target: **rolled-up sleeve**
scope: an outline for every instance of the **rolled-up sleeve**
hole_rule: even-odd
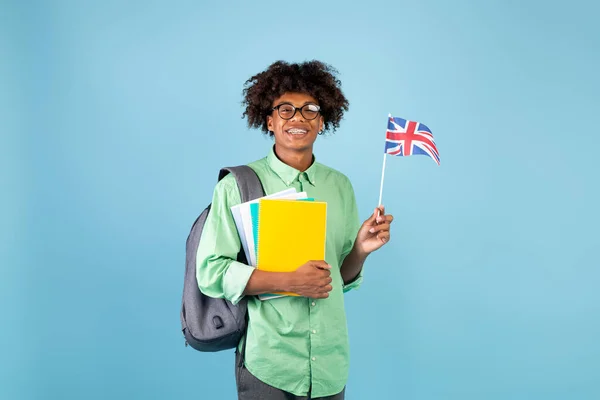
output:
[[[200,291],[209,297],[224,298],[236,305],[243,297],[243,293],[253,271],[254,267],[238,262],[237,256],[241,248],[241,244],[233,216],[231,211],[231,207],[241,202],[239,191],[233,176],[228,175],[217,184],[214,191],[210,210],[205,223],[197,251],[196,268],[196,275]]]
[[[340,264],[341,266],[345,258],[351,252],[359,230],[362,224],[359,217],[355,193],[351,183],[347,178],[343,197],[346,201],[345,208],[346,213],[345,236],[344,246],[341,257]],[[359,288],[363,281],[363,268],[358,275],[353,281],[343,285],[343,293],[347,292],[353,289]]]

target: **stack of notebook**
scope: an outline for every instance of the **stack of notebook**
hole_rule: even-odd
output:
[[[313,260],[325,260],[327,204],[307,197],[305,192],[298,193],[295,189],[289,189],[232,207],[232,212],[244,251],[249,264],[261,270],[287,272],[293,271],[308,261]],[[284,296],[299,296],[295,293],[280,292],[258,296],[262,301]]]

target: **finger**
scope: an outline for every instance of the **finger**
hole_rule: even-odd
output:
[[[376,207],[374,210],[372,215],[367,219],[366,223],[371,224],[375,223],[381,211],[379,207]]]
[[[312,264],[318,268],[323,269],[327,269],[327,270],[331,269],[331,267],[328,263],[323,260],[314,260],[313,259]]]
[[[317,269],[321,270],[324,273],[330,274],[331,266],[327,264],[325,265],[316,265]]]
[[[327,285],[318,289],[320,293],[328,293],[332,290],[332,286],[331,285]]]
[[[392,222],[393,220],[393,216],[391,215],[380,214],[376,219],[376,222],[379,223],[386,221],[384,222]]]
[[[321,275],[320,276],[320,277],[325,278],[331,275],[330,269],[316,268],[318,269],[317,274]]]
[[[384,231],[386,231],[390,229],[390,223],[382,223],[384,224],[374,226],[370,228],[369,232],[374,233]]]
[[[332,278],[330,277],[329,277],[322,279],[320,282],[320,287],[325,287],[331,283],[332,282]]]
[[[393,216],[391,215],[382,215],[378,217],[377,220],[378,223],[385,222],[383,221],[390,223],[393,221]]]
[[[384,243],[385,243],[389,242],[390,238],[390,233],[386,231],[387,232],[380,232],[376,237]]]

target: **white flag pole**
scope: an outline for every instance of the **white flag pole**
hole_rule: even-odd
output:
[[[385,167],[386,163],[386,159],[387,153],[384,152],[383,159],[383,164],[381,178],[380,190],[379,199],[379,206],[381,206],[382,202],[382,194],[384,178]]]
[[[387,153],[384,149],[383,159],[383,163],[382,170],[380,187],[379,200],[378,205],[381,206],[382,202],[382,195],[384,179],[385,168],[386,164]],[[391,118],[391,114],[392,113],[388,114],[388,118]],[[380,215],[380,211],[378,211],[378,216]],[[387,133],[387,129],[386,127],[386,131]]]

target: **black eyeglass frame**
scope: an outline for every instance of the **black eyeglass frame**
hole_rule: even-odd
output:
[[[303,106],[298,108],[293,105],[294,104],[288,103],[282,103],[272,108],[271,111],[273,111],[277,110],[278,114],[282,119],[287,120],[292,119],[295,115],[298,110],[299,110],[301,114],[305,119],[309,120],[313,120],[317,118],[321,110],[320,106],[313,103],[309,103],[304,105]],[[282,117],[279,108],[285,105],[287,105],[293,108],[293,114],[288,118],[286,118]],[[316,107],[316,114],[314,118],[309,118],[304,115],[303,111],[305,107],[310,107],[308,106]]]

